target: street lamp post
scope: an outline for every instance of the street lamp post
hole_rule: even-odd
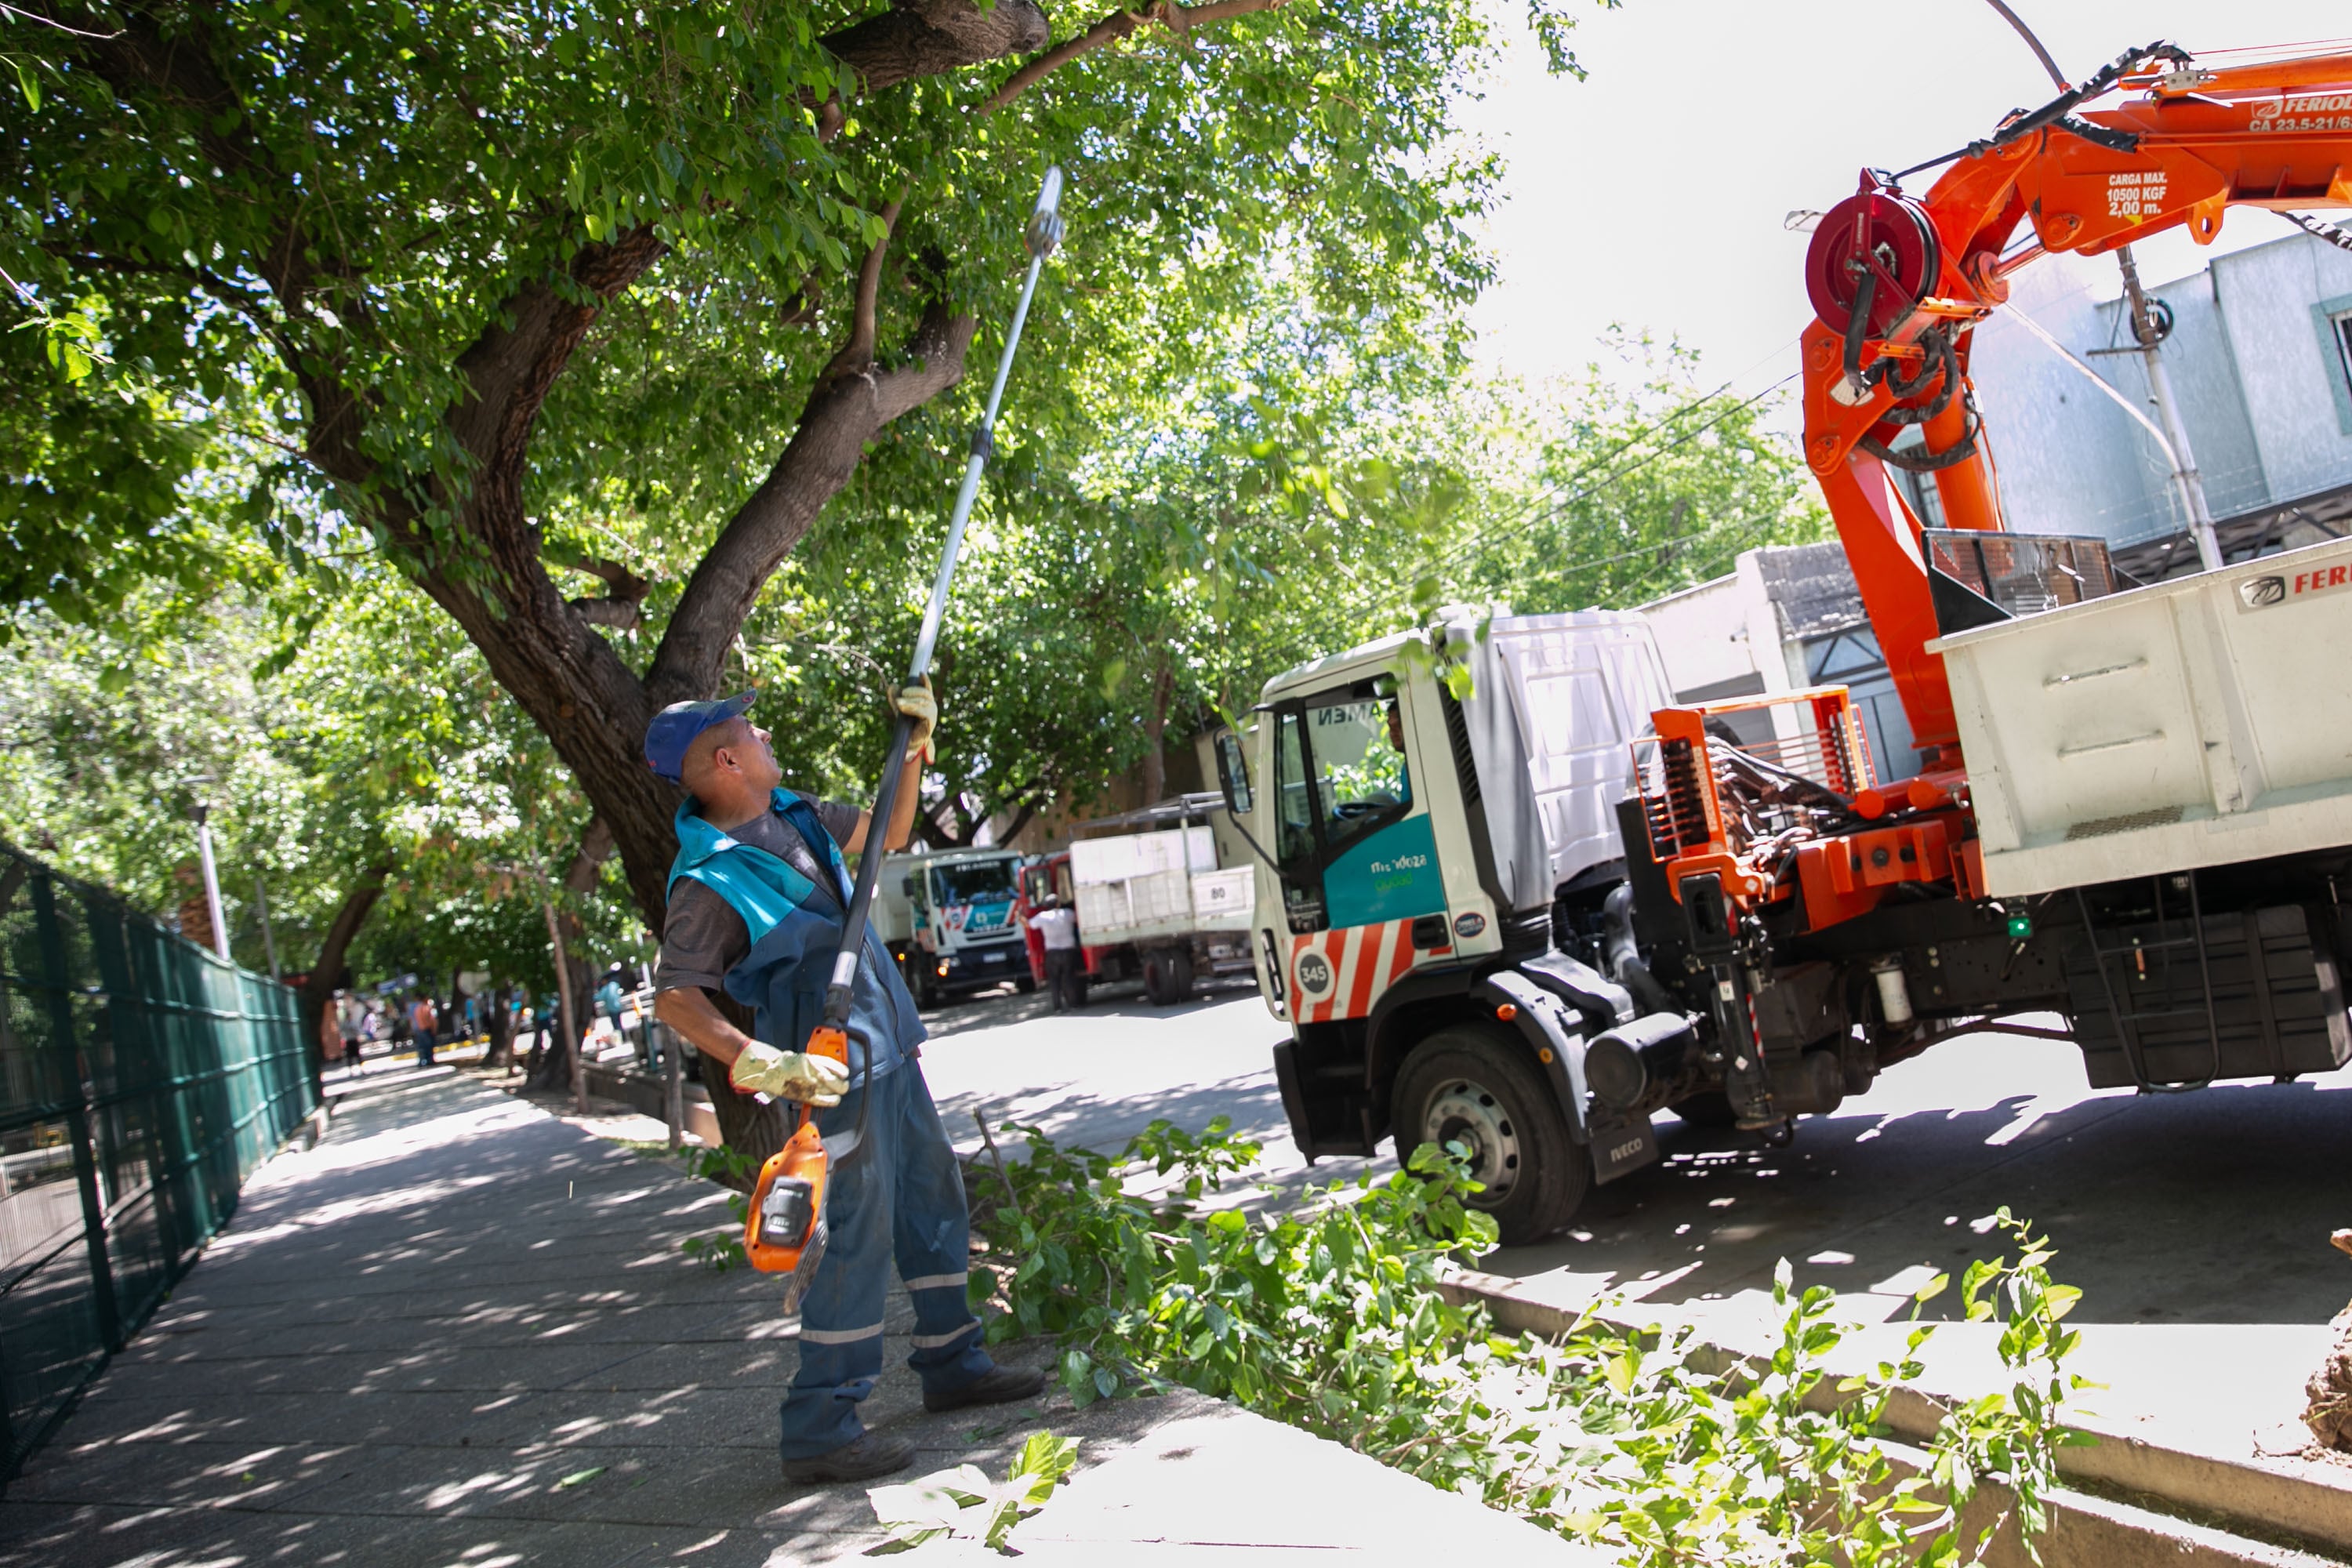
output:
[[[231,957],[218,881],[212,839],[208,824],[208,805],[200,800],[194,806],[203,881],[211,927],[215,952],[224,962]]]
[[[279,982],[283,979],[268,909],[265,880],[260,873],[257,871],[255,880],[257,909],[272,982]]]

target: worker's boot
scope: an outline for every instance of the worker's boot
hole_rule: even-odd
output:
[[[1034,1396],[1042,1391],[1046,1378],[1043,1370],[996,1366],[967,1384],[943,1392],[926,1391],[923,1401],[927,1411],[944,1412],[972,1405],[1009,1403]]]
[[[783,1475],[788,1481],[803,1484],[863,1480],[898,1472],[911,1466],[915,1451],[911,1443],[896,1436],[867,1432],[848,1443],[813,1458],[783,1460]]]

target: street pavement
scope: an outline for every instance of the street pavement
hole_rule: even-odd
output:
[[[2066,1043],[1985,1033],[1948,1042],[1885,1073],[1874,1089],[1829,1118],[1805,1118],[1787,1148],[1658,1116],[1664,1163],[1593,1193],[1570,1228],[1543,1244],[1496,1252],[1479,1265],[1535,1298],[1570,1307],[1614,1297],[1633,1313],[1697,1321],[1734,1343],[1761,1333],[1775,1265],[1789,1258],[1798,1284],[1835,1287],[1847,1320],[1874,1324],[1907,1314],[1911,1292],[1933,1276],[2005,1249],[1990,1219],[2002,1206],[2033,1221],[2057,1249],[2053,1276],[2085,1290],[2072,1321],[2086,1330],[2074,1369],[2108,1387],[2084,1393],[2082,1407],[2149,1438],[2239,1458],[2297,1445],[2302,1382],[2326,1349],[2327,1321],[2352,1299],[2352,1265],[2327,1242],[2352,1216],[2352,1073],[2155,1097],[2084,1089],[2079,1054]],[[1054,1016],[1039,997],[991,996],[935,1014],[925,1065],[953,1135],[977,1149],[972,1112],[1040,1124],[1058,1139],[1112,1148],[1159,1114],[1192,1129],[1221,1112],[1265,1144],[1265,1175],[1295,1191],[1310,1178],[1284,1126],[1268,1048],[1284,1032],[1251,991],[1166,1010],[1113,994],[1083,1014]],[[1942,1331],[1928,1363],[1950,1386],[1991,1379],[1990,1333],[1978,1325]],[[1382,1159],[1321,1161],[1313,1179],[1392,1168]],[[1926,1314],[1957,1315],[1957,1287]]]
[[[867,1552],[883,1536],[861,1486],[793,1488],[780,1478],[775,1413],[797,1355],[775,1332],[775,1282],[744,1268],[717,1274],[681,1257],[679,1239],[728,1223],[723,1194],[667,1160],[638,1152],[446,1068],[368,1075],[345,1085],[332,1128],[314,1150],[282,1152],[249,1182],[236,1216],[142,1333],[115,1359],[0,1500],[0,1568],[236,1568],[279,1563],[402,1568],[823,1563]],[[917,1467],[898,1480],[969,1461],[1001,1479],[1024,1436],[1044,1428],[1080,1439],[1079,1472],[1013,1540],[1040,1563],[1294,1561],[1303,1548],[1364,1563],[1424,1563],[1447,1547],[1497,1562],[1589,1563],[1593,1557],[1526,1524],[1233,1407],[1189,1394],[1072,1406],[1059,1393],[1016,1406],[929,1415],[905,1366],[912,1310],[898,1290],[887,1312],[886,1373],[863,1414],[918,1446]],[[1037,1365],[1049,1345],[1004,1346],[1002,1360]]]

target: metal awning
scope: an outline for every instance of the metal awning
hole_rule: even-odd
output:
[[[2352,485],[2347,485],[2287,502],[2271,503],[2215,522],[2216,534],[2225,565],[2352,534]],[[2116,567],[2144,584],[2191,574],[2200,569],[2195,545],[2185,531],[2112,549],[2111,558]]]

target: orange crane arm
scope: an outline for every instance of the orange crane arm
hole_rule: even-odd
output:
[[[2352,52],[2207,70],[2169,44],[2132,50],[2042,109],[2011,116],[1992,136],[1958,153],[1920,201],[1903,193],[1895,178],[1864,171],[1860,191],[1822,217],[1808,253],[1805,281],[1817,317],[1802,336],[1806,457],[1826,497],[1918,746],[1932,751],[1932,771],[1958,770],[1957,733],[1941,658],[1924,646],[1937,634],[1916,521],[1887,479],[1885,463],[1932,475],[1948,528],[2001,530],[2000,500],[1968,372],[1973,328],[2007,300],[2011,274],[2051,250],[2097,255],[2182,225],[2200,244],[2217,237],[2228,206],[2352,206]],[[2121,89],[2141,95],[2100,110],[2081,107]],[[1925,440],[1906,451],[1893,445],[1912,425]],[[2031,239],[2011,249],[2020,226],[2031,225]]]

